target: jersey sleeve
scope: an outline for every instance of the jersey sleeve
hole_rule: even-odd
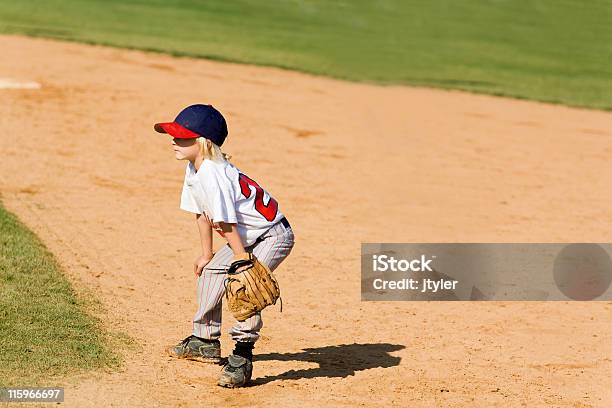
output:
[[[189,212],[197,214],[201,213],[199,210],[194,198],[187,184],[187,180],[185,179],[181,195],[180,205],[180,209]]]
[[[213,215],[212,220],[213,223],[221,222],[230,223],[237,223],[235,197],[235,193],[230,181],[226,178],[223,177],[218,179],[216,183],[209,183],[207,187],[207,204]]]

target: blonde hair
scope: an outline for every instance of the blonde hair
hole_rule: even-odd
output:
[[[221,148],[213,142],[203,137],[198,137],[197,140],[200,145],[200,151],[204,159],[209,159],[215,161],[230,161],[231,155],[222,152]]]

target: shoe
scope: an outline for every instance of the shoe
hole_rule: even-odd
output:
[[[167,349],[168,354],[172,357],[185,359],[208,363],[212,363],[217,364],[221,362],[221,349],[219,340],[215,340],[210,342],[204,342],[193,335],[191,335],[183,340],[178,344]]]
[[[222,369],[218,384],[220,386],[230,388],[242,387],[250,381],[252,374],[252,362],[244,357],[233,354],[228,356],[228,360]]]

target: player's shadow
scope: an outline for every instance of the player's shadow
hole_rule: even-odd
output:
[[[292,380],[304,378],[327,377],[337,377],[344,378],[355,374],[355,372],[373,368],[385,368],[399,365],[401,358],[388,354],[402,349],[406,346],[386,343],[372,344],[359,344],[355,343],[304,349],[302,352],[292,353],[255,354],[254,361],[265,361],[269,360],[284,361],[299,361],[316,363],[320,367],[296,370],[290,370],[281,374],[261,377],[252,380],[252,385],[260,385],[279,380]]]

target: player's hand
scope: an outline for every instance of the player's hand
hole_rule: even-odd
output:
[[[202,255],[197,258],[194,262],[194,273],[196,277],[200,276],[204,267],[211,261],[214,256],[214,252],[213,254],[207,255]]]

